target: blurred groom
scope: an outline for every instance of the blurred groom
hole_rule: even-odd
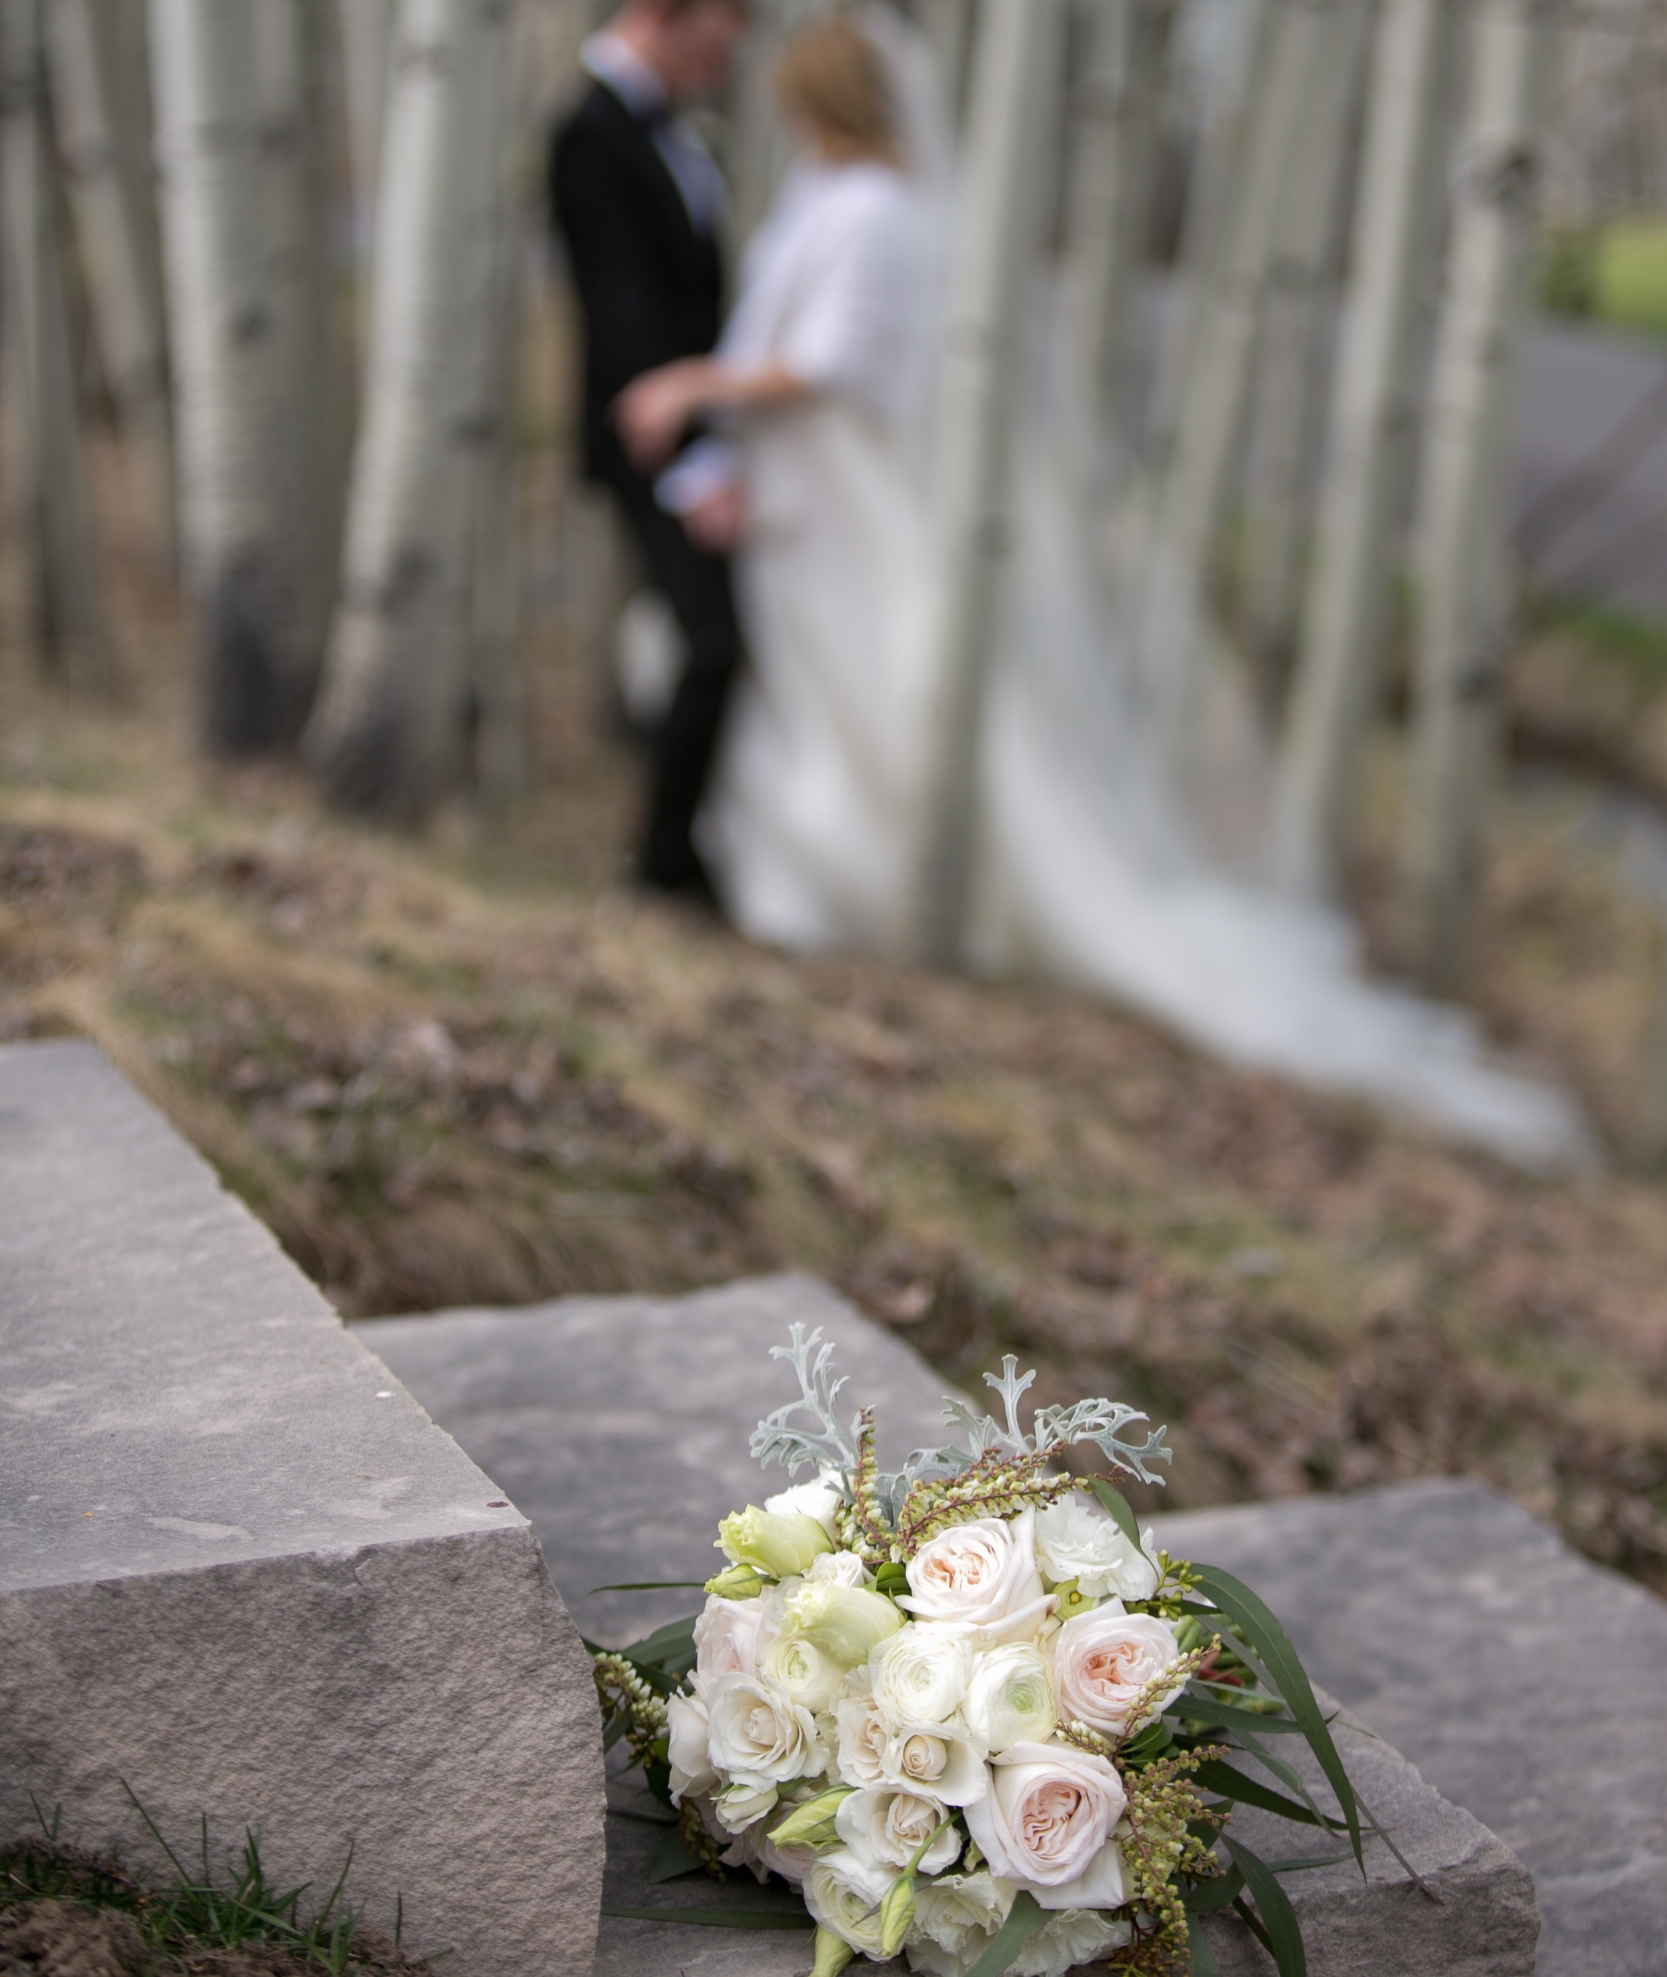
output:
[[[735,493],[726,483],[688,504],[681,520],[661,507],[652,482],[631,465],[610,412],[617,397],[638,375],[678,359],[709,353],[720,334],[724,283],[719,238],[726,200],[718,169],[680,110],[720,88],[748,21],[747,0],[626,0],[607,28],[585,42],[581,59],[588,81],[574,109],[555,133],[550,168],[552,204],[578,294],[584,333],[583,430],[586,474],[610,488],[654,584],[678,619],[687,656],[674,696],[653,738],[646,816],[637,853],[636,882],[653,891],[710,899],[710,889],[691,837],[742,651],[725,552],[736,532]]]

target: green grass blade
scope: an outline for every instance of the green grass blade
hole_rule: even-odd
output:
[[[126,1781],[121,1779],[122,1788],[135,1810],[174,1868],[181,1892],[188,1891],[191,1885],[180,1862]]]
[[[1359,1813],[1353,1788],[1299,1657],[1279,1621],[1255,1593],[1232,1575],[1212,1566],[1193,1566],[1200,1585],[1266,1663],[1276,1691],[1304,1733],[1338,1801],[1363,1878],[1365,1873]]]
[[[1047,1924],[1049,1915],[1028,1891],[1021,1891],[1016,1897],[1006,1921],[968,1973],[966,1977],[1003,1977],[1026,1943]]]
[[[1088,1478],[1088,1486],[1117,1524],[1136,1552],[1141,1550],[1141,1540],[1137,1522],[1131,1506],[1120,1491],[1102,1478]]]
[[[756,1910],[645,1908],[605,1905],[600,1912],[609,1917],[711,1927],[766,1931],[813,1930],[816,1925],[808,1912],[801,1909],[795,1914],[789,1911],[771,1912]]]
[[[1253,1899],[1267,1934],[1268,1946],[1282,1977],[1306,1977],[1306,1956],[1299,1925],[1288,1896],[1267,1864],[1251,1849],[1224,1833],[1222,1838],[1236,1866],[1243,1872],[1247,1891]]]

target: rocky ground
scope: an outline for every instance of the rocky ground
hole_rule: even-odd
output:
[[[538,795],[493,830],[459,810],[417,844],[328,819],[293,772],[205,768],[189,750],[184,629],[167,595],[130,557],[119,596],[132,687],[126,707],[100,711],[34,684],[14,648],[0,662],[0,1036],[87,1033],[172,1117],[347,1313],[374,1313],[628,1289],[676,1290],[787,1264],[821,1272],[962,1380],[1012,1350],[1041,1366],[1048,1397],[1103,1391],[1135,1400],[1171,1425],[1178,1454],[1170,1502],[1191,1505],[1440,1473],[1480,1474],[1556,1520],[1589,1552],[1667,1589],[1667,1189],[1628,1161],[1654,1005],[1655,929],[1578,800],[1543,792],[1507,809],[1490,864],[1474,992],[1499,1040],[1576,1085],[1610,1140],[1611,1167],[1581,1180],[1537,1181],[1368,1111],[1203,1061],[1145,1023],[1077,994],[934,978],[858,961],[790,962],[683,911],[638,905],[618,887],[632,765],[596,734],[590,682],[551,632],[534,649]],[[1381,855],[1364,902],[1381,923]]]

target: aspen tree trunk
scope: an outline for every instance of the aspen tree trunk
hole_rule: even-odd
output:
[[[1151,204],[1153,170],[1162,109],[1164,67],[1175,14],[1174,0],[1090,0],[1088,73],[1081,87],[1080,128],[1071,174],[1068,248],[1074,341],[1104,427],[1124,435],[1130,424],[1129,331]]]
[[[1498,728],[1498,697],[1507,629],[1504,596],[1506,474],[1517,358],[1528,307],[1555,8],[1550,0],[1474,0],[1471,73],[1419,502],[1420,611],[1408,792],[1402,850],[1402,928],[1407,961],[1430,988],[1451,993],[1461,978],[1479,873],[1483,817]]]
[[[934,49],[945,98],[955,122],[959,126],[965,105],[970,51],[972,47],[979,0],[919,0],[918,16],[921,27]]]
[[[1039,226],[1038,171],[1063,18],[1059,0],[984,0],[975,52],[958,236],[954,245],[939,392],[935,473],[940,539],[941,618],[936,656],[939,705],[920,882],[920,947],[925,959],[944,968],[961,965],[972,884],[984,699],[995,648],[1010,523],[1011,437],[1020,380],[1026,277]]]
[[[1276,847],[1281,882],[1312,897],[1336,896],[1353,855],[1364,749],[1378,700],[1396,561],[1396,537],[1411,459],[1415,401],[1414,354],[1445,187],[1446,123],[1461,13],[1452,0],[1384,0],[1373,56],[1365,150],[1353,228],[1355,261],[1335,378],[1316,556],[1305,602],[1299,657],[1279,771]]]
[[[519,210],[511,213],[514,224],[505,228],[498,279],[498,344],[492,387],[497,413],[490,442],[483,449],[474,518],[471,617],[471,664],[475,718],[474,737],[474,778],[486,811],[501,815],[526,792],[528,769],[524,680],[518,654],[522,565],[520,532],[519,361],[525,297],[524,237]]]
[[[1264,319],[1263,346],[1255,413],[1257,475],[1252,490],[1246,613],[1250,647],[1270,709],[1278,709],[1288,678],[1295,646],[1314,459],[1325,405],[1330,304],[1361,93],[1361,74],[1372,22],[1373,0],[1333,0],[1315,70],[1315,85],[1304,110],[1286,176]]]
[[[355,253],[361,269],[373,264],[379,178],[392,45],[394,0],[339,0],[349,157],[353,186]]]
[[[298,721],[303,720],[318,686],[336,582],[347,446],[347,383],[334,323],[328,74],[331,35],[326,0],[258,0],[256,19],[263,130],[263,195],[267,288],[272,314],[282,420],[279,431],[286,534],[294,561],[293,684]]]
[[[1238,182],[1223,248],[1202,303],[1186,400],[1159,506],[1141,622],[1140,661],[1156,717],[1160,746],[1171,770],[1179,770],[1195,728],[1206,660],[1204,632],[1213,556],[1225,516],[1273,253],[1280,198],[1301,118],[1314,87],[1331,0],[1270,0],[1276,11],[1265,85],[1254,102],[1241,153]]]
[[[284,347],[271,283],[258,15],[273,0],[151,0],[152,59],[173,354],[180,503],[187,586],[197,605],[201,725],[206,746],[236,756],[281,747],[293,739],[305,715],[308,683],[297,641],[300,562],[293,531],[285,431],[296,410],[287,400]]]
[[[79,432],[60,225],[53,174],[42,33],[44,0],[0,0],[0,240],[3,244],[8,460],[13,507],[24,552],[27,635],[44,670],[66,681],[111,691],[116,680]]]
[[[144,14],[121,0],[51,0],[46,19],[57,136],[91,309],[93,336],[125,441],[135,456],[166,564],[172,569],[178,556],[172,430],[160,240],[156,219],[147,99],[143,75],[132,73],[133,42],[143,51]]]
[[[343,591],[335,620],[324,688],[307,736],[307,753],[333,802],[415,822],[454,784],[462,767],[474,609],[475,523],[483,453],[490,448],[498,420],[500,253],[512,195],[517,9],[469,0],[402,0],[388,112],[367,395],[353,465]]]

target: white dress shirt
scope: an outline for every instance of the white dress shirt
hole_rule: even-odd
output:
[[[665,87],[656,73],[625,41],[606,29],[587,38],[581,49],[581,63],[586,72],[612,92],[633,116],[651,125],[654,145],[678,189],[692,222],[701,232],[714,233],[724,218],[727,202],[721,174],[691,123],[671,109]]]

